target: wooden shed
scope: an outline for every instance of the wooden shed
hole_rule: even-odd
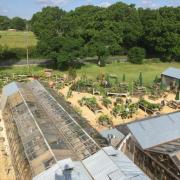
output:
[[[166,115],[156,116],[152,117],[129,123],[125,126],[117,127],[125,136],[118,149],[122,151],[136,164],[142,169],[143,169],[150,178],[154,180],[180,180],[180,120],[180,112],[173,112],[175,113],[164,114]]]
[[[161,77],[163,84],[170,87],[180,86],[180,69],[171,67],[167,69],[163,72],[162,71]]]

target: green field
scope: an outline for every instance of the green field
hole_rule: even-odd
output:
[[[93,79],[95,79],[100,72],[103,73],[108,73],[113,75],[117,75],[120,80],[122,80],[123,72],[126,76],[126,80],[129,82],[132,82],[132,80],[137,80],[138,77],[140,72],[142,72],[143,73],[144,83],[147,84],[151,83],[154,79],[156,75],[160,76],[160,75],[165,69],[169,67],[173,67],[180,68],[180,63],[154,63],[148,64],[136,65],[128,63],[113,63],[106,66],[107,67],[100,68],[95,65],[91,64],[85,66],[78,70],[78,75],[82,75],[86,74],[88,78],[89,77]]]
[[[29,33],[21,31],[20,33],[20,31],[14,32],[4,31],[0,31],[0,37],[1,35],[0,41],[0,45],[4,46],[5,45],[9,47],[10,48],[25,48],[26,46],[26,37],[29,37],[27,38],[28,40],[28,45],[29,47],[36,46],[37,40],[34,34],[32,33],[34,32],[27,32]]]
[[[123,73],[125,73],[126,77],[126,81],[130,82],[131,84],[132,80],[137,80],[138,76],[141,71],[143,75],[143,80],[145,84],[150,84],[154,79],[156,75],[160,76],[161,72],[163,72],[166,68],[171,67],[173,67],[180,68],[180,63],[155,63],[147,64],[137,65],[126,63],[114,63],[112,64],[106,65],[106,67],[101,68],[96,65],[92,64],[86,65],[77,70],[77,74],[78,76],[82,76],[86,75],[89,78],[91,78],[95,80],[97,76],[100,72],[105,74],[107,73],[118,76],[119,80],[122,80]],[[27,73],[28,71],[26,67],[14,67],[10,68],[0,68],[0,73],[5,73],[10,74],[15,73],[20,74]],[[43,67],[31,66],[31,72],[34,74],[39,75],[43,73]],[[55,73],[66,73],[68,72],[57,71],[56,69]]]

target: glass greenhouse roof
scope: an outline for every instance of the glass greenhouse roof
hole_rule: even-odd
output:
[[[13,82],[3,88],[2,103],[2,107],[3,112],[11,114],[11,120],[14,121],[17,127],[19,135],[23,145],[25,153],[32,170],[33,176],[34,176],[42,172],[58,162],[58,161],[66,158],[70,158],[73,160],[82,160],[90,156],[98,151],[99,147],[96,143],[81,127],[75,120],[54,98],[38,81],[34,80],[34,81],[26,83],[19,83]]]

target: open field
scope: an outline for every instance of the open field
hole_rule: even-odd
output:
[[[1,35],[0,41],[0,45],[7,46],[10,48],[25,48],[26,46],[26,37],[28,37],[28,45],[29,47],[36,46],[37,40],[35,36],[32,32],[28,32],[28,36],[27,33],[27,32],[20,31],[14,32],[4,31],[0,31],[0,37]]]
[[[144,84],[147,84],[152,83],[156,75],[160,76],[161,72],[163,72],[166,68],[171,67],[173,67],[180,68],[180,63],[156,63],[148,64],[136,65],[128,63],[112,63],[112,64],[105,65],[107,66],[101,68],[94,64],[90,64],[83,66],[79,69],[77,71],[77,75],[80,76],[86,75],[89,78],[91,78],[95,80],[97,76],[100,72],[105,74],[107,73],[115,75],[117,75],[120,81],[122,80],[123,73],[125,73],[126,77],[126,81],[130,83],[133,81],[131,80],[137,80],[138,76],[141,71],[143,75],[143,80]],[[14,73],[19,74],[28,73],[28,71],[27,67],[13,67],[9,68],[0,68],[0,73],[5,73],[10,74]],[[44,68],[42,67],[35,66],[31,66],[31,73],[37,75],[42,73]],[[59,74],[67,73],[67,71],[64,71],[64,72],[56,70],[55,73]]]

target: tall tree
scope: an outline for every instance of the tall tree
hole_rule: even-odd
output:
[[[11,21],[8,17],[4,16],[0,16],[0,30],[5,30],[9,29],[10,25],[10,21]]]
[[[10,27],[14,29],[21,30],[25,30],[26,28],[26,20],[23,19],[19,17],[16,17],[12,18],[12,19],[10,23]]]
[[[138,47],[133,47],[135,48],[131,48],[128,53],[128,61],[135,64],[142,64],[143,62],[144,57],[145,59],[145,53],[146,55],[145,50],[145,49]]]

